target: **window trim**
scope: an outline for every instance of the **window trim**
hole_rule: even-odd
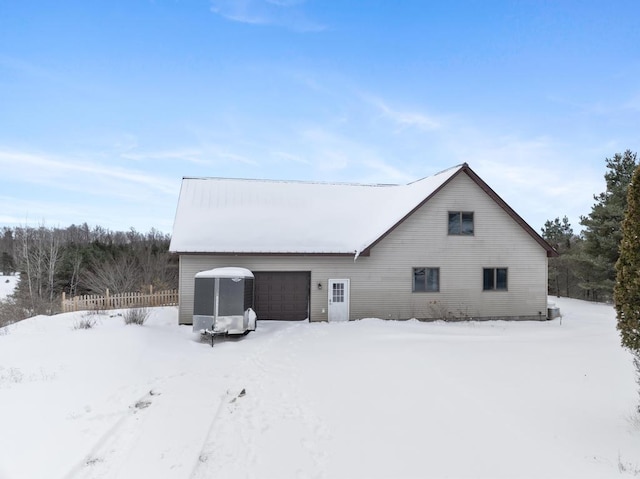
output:
[[[440,267],[422,266],[417,267],[412,267],[412,293],[440,293]],[[424,281],[424,285],[425,289],[421,290],[416,289],[416,283],[415,279],[416,271],[421,269],[425,270],[424,273],[425,277]],[[427,279],[429,270],[436,270],[437,289],[428,289],[427,285],[428,285]]]
[[[468,211],[460,210],[458,211],[448,211],[447,218],[447,228],[448,236],[475,236],[475,216],[474,211]],[[472,230],[469,234],[465,232],[463,226],[464,222],[463,215],[468,215],[471,214]],[[458,232],[451,232],[450,223],[451,225],[451,215],[459,215]]]
[[[509,282],[509,267],[483,267],[482,274],[482,291],[493,291],[504,292],[509,290],[508,286]],[[505,288],[498,288],[498,271],[501,270],[505,272]],[[486,288],[485,281],[485,276],[487,271],[492,271],[492,288]]]

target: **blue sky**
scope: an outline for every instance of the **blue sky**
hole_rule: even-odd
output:
[[[0,225],[44,223],[55,227],[84,222],[109,228],[171,231],[182,176],[210,176],[358,182],[406,183],[465,161],[537,231],[547,219],[568,215],[576,231],[580,214],[589,214],[594,194],[604,190],[605,158],[627,149],[640,150],[640,3],[635,0],[597,1],[468,1],[238,0],[22,1],[0,0]]]

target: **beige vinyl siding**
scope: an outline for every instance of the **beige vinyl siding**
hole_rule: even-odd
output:
[[[395,269],[400,273],[404,270],[408,272],[406,281],[410,281],[411,266],[440,267],[440,293],[414,293],[408,296],[410,316],[423,317],[446,310],[457,317],[508,318],[546,316],[547,289],[547,262],[546,251],[479,187],[467,175],[459,175],[441,191],[374,248],[372,255],[387,257],[393,250],[399,252],[388,266]],[[474,211],[474,236],[458,235],[448,235],[447,220],[449,211]],[[483,268],[508,268],[508,291],[483,291]],[[404,295],[389,295],[397,310],[402,307],[402,301],[408,297]],[[404,287],[397,282],[399,289]]]
[[[374,247],[369,257],[343,257],[321,256],[244,256],[180,255],[180,323],[191,323],[193,303],[193,277],[198,271],[225,266],[240,266],[255,271],[311,271],[310,319],[314,321],[327,320],[327,280],[332,279],[350,279],[350,319],[373,317],[389,319],[424,318],[438,318],[445,314],[460,318],[543,319],[546,314],[547,262],[546,251],[464,173],[457,176],[438,193]],[[414,267],[440,267],[440,292],[412,292],[412,272]],[[448,215],[449,211],[474,211],[474,236],[448,236]],[[483,291],[483,268],[508,268],[508,291]]]

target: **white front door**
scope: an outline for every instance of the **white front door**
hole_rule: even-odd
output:
[[[349,321],[349,291],[350,279],[331,279],[327,282],[329,286],[328,291],[328,321]]]

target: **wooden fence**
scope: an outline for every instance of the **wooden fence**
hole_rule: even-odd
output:
[[[148,293],[136,292],[123,293],[112,295],[107,290],[105,295],[81,295],[68,298],[63,291],[61,306],[62,312],[70,312],[84,310],[93,310],[97,311],[104,310],[124,308],[166,306],[178,304],[178,290],[171,290],[154,292],[151,287]]]

